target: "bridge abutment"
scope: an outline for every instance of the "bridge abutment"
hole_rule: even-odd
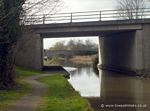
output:
[[[30,29],[28,29],[24,31],[23,36],[19,42],[18,41],[19,49],[20,49],[17,56],[16,64],[21,66],[34,69],[41,70],[43,66],[43,40],[40,35],[40,34],[35,33],[35,31]]]
[[[143,24],[142,38],[143,44],[142,48],[143,46],[143,61],[144,71],[147,72],[145,73],[150,72],[150,25],[149,24],[145,24],[144,26]]]
[[[144,68],[143,61],[144,63],[143,56],[143,51],[142,30],[137,30],[135,31],[126,31],[109,35],[107,35],[103,37],[99,37],[100,47],[100,54],[101,62],[99,66],[100,68],[109,70],[122,72],[135,73],[139,74],[140,72],[144,70]]]

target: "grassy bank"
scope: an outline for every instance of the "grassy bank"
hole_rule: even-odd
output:
[[[32,70],[28,70],[23,68],[17,67],[16,72],[16,77],[17,85],[14,89],[8,90],[0,90],[0,111],[6,111],[8,107],[14,103],[15,101],[19,99],[23,96],[31,91],[31,87],[24,81],[25,78],[33,75],[39,74],[40,72]]]
[[[40,107],[40,111],[93,111],[88,103],[85,99],[81,98],[81,97],[78,92],[75,91],[71,86],[66,79],[59,75],[54,75],[56,76],[52,76],[40,79],[40,81],[46,84],[47,84],[48,88],[47,94],[46,94]]]
[[[41,102],[40,107],[36,110],[39,111],[93,111],[87,101],[82,98],[71,86],[68,82],[61,74],[47,77],[45,77],[38,80],[46,84],[48,87],[47,93],[46,93]],[[10,90],[6,90],[0,91],[0,111],[6,111],[9,107],[10,106],[22,97],[27,94],[31,92],[29,91],[32,91],[32,88],[26,83],[24,79],[30,76],[41,74],[41,72],[33,70],[30,70],[22,68],[17,68],[16,73],[17,73],[16,77],[17,85],[14,89]]]

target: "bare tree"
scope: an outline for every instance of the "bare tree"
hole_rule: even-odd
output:
[[[44,13],[50,13],[54,11],[55,10],[56,12],[56,8],[58,8],[60,6],[61,2],[61,0],[26,0],[25,4],[24,5],[24,10],[26,10],[27,14],[31,14],[29,15],[35,14],[33,15]]]
[[[23,7],[25,11],[25,17],[24,15],[23,21],[24,23],[27,22],[25,23],[29,22],[29,24],[35,23],[38,22],[38,23],[40,22],[42,23],[45,16],[46,15],[52,15],[58,11],[62,4],[62,1],[60,0],[26,0],[25,5],[24,3]]]
[[[116,8],[118,11],[120,18],[127,19],[141,19],[143,16],[144,10],[145,12],[146,5],[146,1],[144,0],[118,0],[118,4]]]
[[[53,12],[56,6],[57,7],[58,6],[57,2],[61,1],[59,0],[0,0],[0,89],[11,88],[14,84],[15,86],[15,81],[14,77],[15,71],[15,62],[16,54],[18,54],[18,50],[19,51],[31,40],[26,41],[20,45],[18,45],[18,41],[23,38],[21,38],[21,37],[23,26],[27,18],[31,15],[44,14],[44,12],[49,13]]]

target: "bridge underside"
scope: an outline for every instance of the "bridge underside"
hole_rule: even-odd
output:
[[[100,55],[102,63],[102,64],[99,65],[99,67],[107,70],[118,71],[122,72],[126,72],[129,74],[133,74],[138,73],[136,74],[140,73],[140,71],[144,69],[143,65],[142,48],[142,44],[141,31],[128,31],[130,32],[125,32],[113,34],[107,36],[101,37],[99,37],[100,45]]]
[[[142,72],[150,71],[150,38],[150,32],[149,34],[150,25],[148,24],[132,22],[132,23],[122,23],[116,22],[118,23],[102,24],[90,23],[84,24],[80,23],[80,25],[78,24],[73,24],[51,25],[36,25],[26,30],[22,40],[20,40],[28,43],[22,47],[24,47],[22,51],[18,54],[17,60],[16,64],[27,67],[41,70],[43,66],[43,38],[69,37],[78,36],[99,36],[100,47],[100,51],[99,58],[101,58],[102,62],[100,66],[101,68],[111,70],[117,71],[128,72],[139,74],[144,73]]]

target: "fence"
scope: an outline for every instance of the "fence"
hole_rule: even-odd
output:
[[[27,24],[43,24],[60,23],[67,23],[82,22],[99,21],[103,21],[120,20],[125,20],[142,19],[146,19],[150,18],[150,9],[148,8],[142,8],[140,9],[124,10],[111,10],[95,11],[78,12],[68,13],[60,13],[52,14],[36,15],[31,15],[27,16],[24,20],[26,25]]]

